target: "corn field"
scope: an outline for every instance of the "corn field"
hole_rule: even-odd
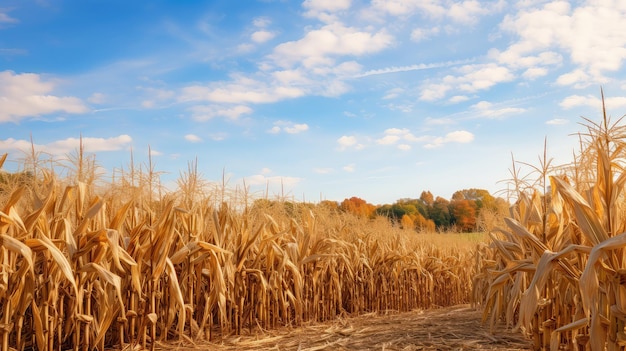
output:
[[[225,194],[225,190],[209,191],[193,165],[178,179],[178,190],[170,193],[161,191],[155,179],[158,175],[151,165],[145,170],[130,169],[103,186],[96,181],[95,161],[79,150],[72,160],[74,166],[63,178],[55,172],[56,167],[42,165],[35,154],[25,163],[33,176],[5,184],[0,193],[0,338],[2,350],[57,350],[154,349],[157,342],[192,342],[196,340],[214,340],[252,330],[290,326],[371,312],[404,311],[467,303],[471,295],[471,281],[476,272],[473,250],[437,247],[413,241],[407,233],[391,229],[387,222],[361,220],[344,213],[332,213],[320,206],[266,201],[248,203],[246,195]],[[7,159],[6,154],[0,158],[0,168]]]
[[[626,345],[626,250],[625,173],[626,128],[620,119],[613,123],[605,112],[600,123],[585,120],[586,133],[580,133],[580,149],[572,164],[556,167],[552,166],[545,152],[539,166],[533,168],[535,177],[521,177],[514,166],[512,173],[518,199],[511,209],[510,218],[506,219],[507,227],[491,232],[492,245],[479,250],[477,261],[483,264],[474,282],[474,300],[484,308],[484,319],[493,325],[502,322],[521,331],[531,338],[536,350],[624,350]]]

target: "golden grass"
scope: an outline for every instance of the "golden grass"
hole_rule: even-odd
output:
[[[109,184],[96,184],[95,160],[83,156],[80,149],[66,178],[59,177],[53,168],[41,167],[34,153],[27,164],[32,176],[3,184],[0,190],[0,336],[3,350],[87,350],[155,348],[156,342],[214,340],[256,328],[268,329],[329,320],[342,316],[389,311],[405,311],[468,303],[472,292],[470,283],[476,272],[473,259],[476,246],[473,238],[444,246],[433,236],[419,235],[391,227],[384,219],[367,221],[319,206],[278,201],[251,201],[247,195],[211,186],[201,180],[194,165],[181,175],[178,192],[168,193],[159,188],[158,175],[152,164],[122,172]]]

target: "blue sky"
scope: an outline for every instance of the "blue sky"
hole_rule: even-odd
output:
[[[400,198],[419,197],[423,189],[445,198],[460,189],[481,188],[495,193],[507,187],[502,181],[510,177],[511,157],[536,165],[547,137],[548,153],[556,164],[569,162],[579,142],[574,133],[583,131],[581,115],[596,121],[601,117],[600,87],[604,88],[609,115],[618,118],[626,112],[626,2],[619,0],[560,1],[392,0],[324,0],[105,1],[3,0],[0,4],[0,152],[17,161],[33,141],[37,149],[61,159],[77,148],[81,134],[87,151],[95,153],[105,173],[128,166],[132,149],[135,162],[146,164],[149,151],[165,185],[173,189],[177,176],[197,157],[198,168],[206,180],[219,182],[224,172],[231,187],[247,186],[252,194],[286,195],[305,201],[336,200],[357,196],[375,204],[391,203]]]

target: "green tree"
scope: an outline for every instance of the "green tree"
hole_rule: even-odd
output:
[[[441,229],[445,229],[449,228],[451,218],[449,210],[449,201],[444,198],[437,196],[433,204],[431,212],[429,214],[430,219],[435,223],[436,228]]]

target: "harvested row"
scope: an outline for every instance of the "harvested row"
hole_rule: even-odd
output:
[[[415,235],[392,228],[386,222],[357,219],[344,213],[333,213],[321,206],[261,201],[250,205],[245,202],[226,204],[223,197],[205,193],[194,171],[180,177],[179,191],[156,196],[151,170],[148,177],[123,178],[110,184],[103,190],[95,185],[81,155],[75,176],[61,180],[49,169],[33,168],[33,176],[0,189],[0,338],[3,350],[84,350],[133,347],[154,348],[156,341],[185,341],[214,339],[259,327],[266,329],[312,321],[324,321],[343,315],[354,315],[388,310],[407,311],[469,302],[474,272],[472,250],[453,248],[442,249],[412,240]],[[0,158],[0,168],[6,158]]]

